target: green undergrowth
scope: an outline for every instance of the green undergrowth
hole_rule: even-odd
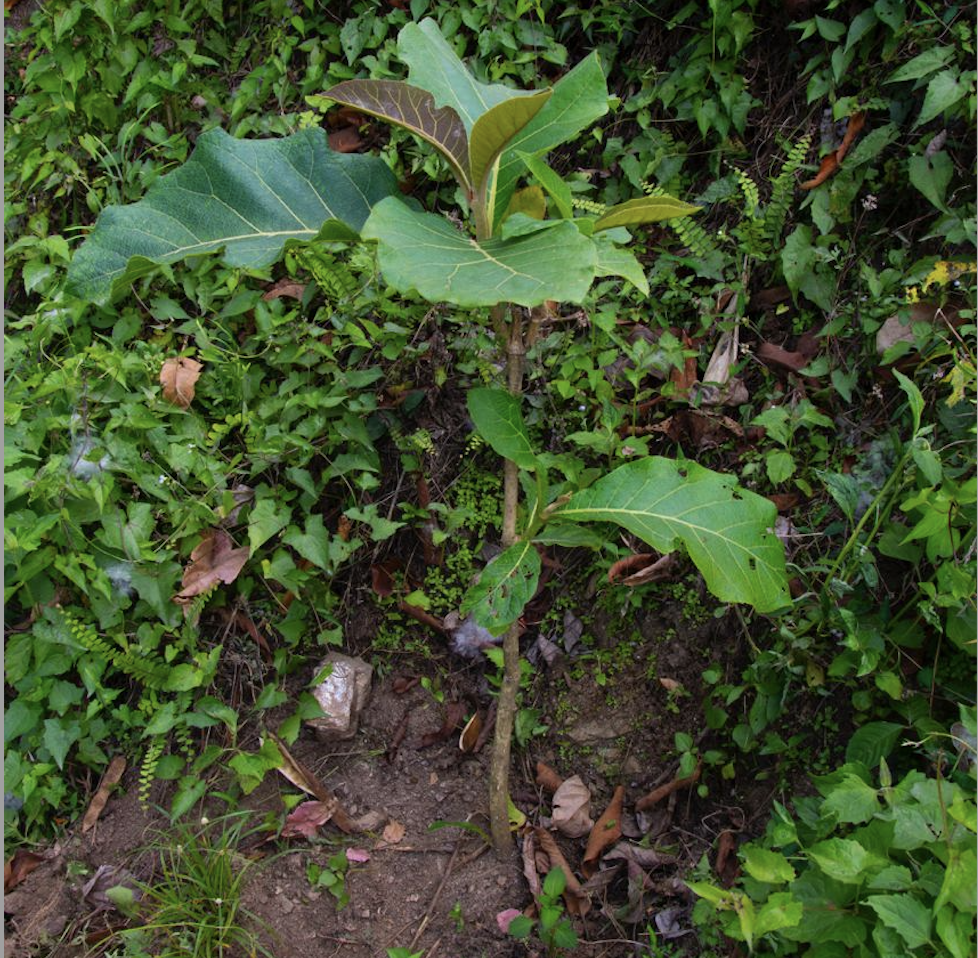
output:
[[[545,87],[596,49],[621,106],[549,159],[580,211],[665,192],[699,205],[698,216],[636,231],[649,299],[612,277],[600,278],[581,306],[562,304],[542,320],[529,353],[524,413],[534,445],[566,479],[584,487],[601,473],[649,455],[685,459],[734,474],[745,488],[781,499],[794,595],[790,607],[769,616],[736,613],[746,662],[734,672],[703,650],[701,701],[671,696],[664,708],[697,716],[670,753],[723,779],[749,764],[787,790],[805,768],[817,773],[816,795],[781,794],[766,833],[743,850],[745,877],[729,890],[695,874],[702,947],[724,934],[774,954],[969,955],[973,878],[975,646],[975,135],[974,11],[959,4],[829,3],[796,19],[753,0],[642,5],[416,1],[382,10],[364,0],[329,9],[284,3],[72,3],[39,8],[21,33],[7,27],[5,165],[5,819],[7,848],[46,841],[85,809],[90,787],[115,754],[127,756],[147,799],[166,781],[170,815],[184,817],[227,765],[232,803],[281,761],[273,748],[241,748],[242,732],[286,704],[281,737],[292,742],[315,709],[307,693],[290,702],[285,682],[344,639],[345,599],[377,559],[418,555],[418,529],[432,527],[444,560],[397,584],[439,617],[456,610],[499,530],[499,480],[468,445],[452,475],[432,474],[439,441],[421,415],[450,402],[496,376],[494,335],[457,312],[393,295],[366,248],[293,249],[275,269],[233,269],[208,256],[146,274],[113,306],[87,306],[65,294],[66,269],[84,233],[107,205],[132,202],[188,157],[199,134],[219,126],[236,136],[283,136],[333,117],[322,91],[348,78],[403,79],[395,38],[405,23],[433,17],[483,81]],[[596,604],[630,626],[613,648],[599,649],[585,617],[586,656],[573,666],[614,704],[614,683],[634,666],[650,683],[661,677],[653,652],[637,663],[632,625],[649,605],[672,604],[687,627],[706,628],[715,611],[692,576],[670,584],[600,588]],[[355,129],[429,211],[464,203],[443,161],[402,131],[367,122]],[[249,556],[239,573],[183,605],[174,602],[195,548],[218,529]],[[558,634],[587,580],[643,546],[628,534],[607,534],[586,572],[555,574],[544,634]],[[745,389],[720,408],[682,387],[688,364],[702,381],[721,333],[738,336],[728,371]],[[373,647],[430,656],[431,637],[391,607]],[[159,371],[178,355],[204,364],[186,409],[165,399]],[[803,188],[860,118],[865,122],[837,169],[818,186]],[[423,509],[407,492],[421,473],[440,491]],[[794,354],[790,370],[758,357],[768,343]],[[805,735],[790,725],[796,710],[812,719]],[[706,729],[710,745],[700,753],[691,739]],[[576,718],[557,701],[556,724]],[[811,915],[834,914],[828,934]],[[523,746],[539,725],[527,714]]]

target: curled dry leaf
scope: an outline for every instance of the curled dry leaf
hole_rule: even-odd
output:
[[[405,834],[405,825],[395,820],[388,823],[384,828],[382,834],[382,840],[384,844],[391,845],[399,843],[403,838]]]
[[[591,904],[590,899],[575,876],[552,835],[542,827],[534,827],[532,831],[535,838],[536,851],[535,860],[539,866],[541,858],[545,860],[546,864],[542,871],[547,872],[556,867],[562,868],[567,881],[563,896],[567,912],[576,917],[583,917],[590,909]]]
[[[316,834],[319,827],[329,821],[338,805],[335,800],[331,802],[317,801],[309,801],[301,803],[288,816],[281,832],[280,838],[287,838],[300,836],[311,840]]]
[[[654,789],[638,801],[635,806],[637,812],[642,812],[646,811],[671,794],[679,789],[688,787],[698,781],[701,773],[701,765],[699,764],[690,776],[674,780]]]
[[[819,170],[814,178],[800,184],[800,189],[809,190],[820,185],[836,172],[852,144],[856,136],[865,124],[867,114],[863,111],[850,116],[845,135],[841,143],[837,149],[823,157]]]
[[[582,874],[589,879],[597,869],[597,865],[603,851],[621,838],[621,823],[623,808],[624,787],[618,785],[607,808],[595,824],[589,836],[582,865]]]
[[[722,885],[727,888],[731,888],[740,871],[736,853],[737,846],[735,833],[728,828],[719,835],[715,871]]]
[[[277,282],[268,290],[263,294],[262,298],[265,302],[280,298],[289,298],[297,300],[302,300],[305,290],[305,285],[288,278],[283,278]]]
[[[236,579],[249,557],[249,548],[234,548],[231,538],[224,530],[209,530],[191,554],[191,560],[184,572],[182,580],[183,589],[174,598],[175,602],[182,605],[188,605],[194,597],[208,590],[219,583],[230,584]]]
[[[564,780],[553,796],[553,806],[552,825],[569,838],[579,838],[591,831],[594,824],[589,814],[591,797],[590,791],[578,775]]]
[[[814,353],[807,350],[790,351],[769,342],[764,342],[757,349],[756,356],[760,361],[773,368],[789,372],[797,372],[809,365]]]
[[[126,767],[126,759],[121,756],[115,756],[103,776],[97,791],[83,819],[81,829],[83,833],[88,832],[95,825],[107,802],[112,789],[119,782]]]
[[[305,792],[315,797],[322,806],[331,805],[332,809],[330,815],[335,825],[346,833],[354,832],[359,830],[356,824],[348,815],[330,789],[321,782],[314,772],[292,755],[282,740],[272,732],[265,733],[273,741],[282,757],[282,763],[277,770],[289,781]]]
[[[470,753],[474,752],[479,739],[483,723],[481,715],[476,711],[466,724],[460,734],[459,741],[459,746],[460,750],[466,753]]]
[[[56,846],[44,852],[34,852],[24,849],[18,849],[14,854],[11,859],[5,862],[4,871],[4,893],[6,894],[26,879],[28,875],[44,862],[51,860],[60,854],[60,846]]]
[[[659,556],[652,554],[635,554],[618,561],[609,569],[608,576],[609,583],[613,583],[620,579],[621,584],[633,587],[652,582],[661,581],[670,577],[676,569],[677,560],[674,554]]]
[[[444,721],[439,729],[425,734],[422,738],[420,744],[420,748],[426,748],[450,738],[464,721],[466,710],[464,703],[458,702],[448,702],[445,706]]]
[[[563,780],[556,771],[549,766],[542,762],[537,762],[536,769],[536,784],[550,793],[555,793],[561,785]]]
[[[674,865],[679,859],[675,856],[662,853],[653,848],[647,848],[626,842],[622,842],[605,856],[605,862],[610,862],[618,860],[633,862],[644,870],[651,871],[657,868]]]
[[[202,364],[188,357],[171,357],[164,362],[160,374],[160,382],[163,389],[163,397],[169,402],[183,409],[188,409],[195,396],[195,385],[200,375],[202,368]]]

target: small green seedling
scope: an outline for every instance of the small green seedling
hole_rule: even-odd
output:
[[[564,913],[561,896],[567,884],[567,879],[562,869],[558,867],[551,870],[546,876],[538,902],[539,916],[536,921],[523,915],[518,916],[512,920],[507,931],[513,937],[519,939],[528,938],[535,928],[538,936],[545,946],[549,956],[554,956],[565,950],[575,948],[579,943],[577,935]]]

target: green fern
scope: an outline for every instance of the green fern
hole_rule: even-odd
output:
[[[683,246],[687,248],[692,256],[701,259],[706,258],[718,252],[718,246],[714,240],[701,224],[691,217],[685,217],[667,221],[663,224],[673,231]],[[666,195],[666,191],[662,187],[647,182],[642,185],[644,190],[648,196]]]
[[[309,273],[320,290],[331,304],[335,305],[353,299],[359,291],[359,282],[346,264],[338,261],[327,250],[318,250],[314,247],[303,247],[290,252],[291,262]]]
[[[170,671],[167,665],[159,657],[141,650],[138,654],[133,653],[125,644],[123,639],[116,638],[116,644],[112,644],[100,636],[90,624],[84,623],[69,613],[62,611],[63,616],[71,634],[77,643],[90,652],[101,657],[111,663],[113,667],[128,676],[136,679],[148,689],[163,690]]]
[[[148,805],[150,791],[155,778],[155,773],[163,753],[167,739],[165,735],[161,735],[153,737],[146,747],[140,767],[138,791],[139,804],[144,807]]]
[[[606,212],[607,206],[595,201],[578,197],[573,197],[572,202],[573,208],[594,216],[601,216]]]
[[[189,604],[184,607],[184,620],[190,627],[195,627],[199,621],[201,615],[206,604],[216,591],[219,584],[215,582],[208,588],[194,597]]]
[[[777,176],[772,180],[772,195],[764,211],[763,226],[763,239],[774,247],[779,243],[788,211],[794,196],[795,175],[804,163],[811,145],[811,134],[806,134],[790,149],[783,165]]]

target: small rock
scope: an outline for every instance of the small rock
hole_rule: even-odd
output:
[[[316,675],[331,666],[332,670],[328,676],[313,688],[313,694],[325,714],[323,717],[307,720],[307,725],[315,730],[317,737],[320,741],[332,741],[348,739],[355,736],[359,725],[360,714],[369,697],[373,668],[361,658],[347,656],[337,652],[330,652],[317,666]]]
[[[371,916],[371,912],[369,908],[364,908],[359,911],[359,917],[365,919],[369,919]]]
[[[409,903],[415,903],[420,900],[420,896],[416,894],[412,894],[407,896],[406,901]]]
[[[294,904],[291,900],[287,898],[283,898],[279,904],[279,908],[282,913],[287,914],[291,913],[294,909]]]
[[[507,887],[510,883],[510,879],[506,876],[500,875],[496,877],[496,882],[499,887]]]

